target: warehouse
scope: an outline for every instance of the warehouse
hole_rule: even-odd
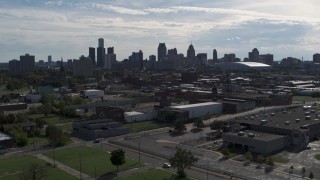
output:
[[[186,105],[172,106],[169,108],[176,110],[187,111],[189,114],[189,118],[194,118],[216,114],[221,114],[222,112],[222,104],[217,102],[207,102],[205,103],[190,104]]]
[[[230,128],[231,132],[223,134],[223,138],[224,144],[229,146],[235,144],[240,144],[244,147],[249,146],[253,144],[257,144],[258,137],[260,137],[255,135],[263,132],[265,137],[269,138],[275,135],[279,136],[278,140],[274,140],[275,142],[270,144],[277,147],[270,149],[265,149],[265,151],[255,150],[256,153],[268,154],[281,149],[288,147],[300,149],[304,149],[308,146],[309,142],[319,137],[320,137],[320,120],[317,118],[320,116],[320,112],[318,112],[313,109],[308,109],[301,107],[297,108],[288,110],[262,114],[259,114],[252,116],[234,120],[230,122]],[[253,136],[242,136],[240,139],[239,134],[233,132],[241,132],[254,131]],[[264,147],[269,146],[268,142],[262,141],[261,138],[259,143],[262,143]]]

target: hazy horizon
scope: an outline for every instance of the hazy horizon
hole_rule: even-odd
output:
[[[257,47],[261,54],[269,53],[274,54],[274,59],[279,60],[289,56],[299,58],[304,57],[304,60],[312,60],[312,55],[320,51],[320,40],[317,35],[320,34],[320,27],[319,12],[316,7],[320,2],[315,0],[300,1],[296,0],[271,0],[262,2],[251,0],[231,0],[219,1],[205,0],[167,1],[163,0],[153,1],[137,0],[133,1],[115,0],[110,1],[96,0],[89,1],[81,0],[50,1],[44,0],[1,0],[0,5],[0,37],[0,62],[6,62],[12,59],[19,59],[19,56],[28,53],[36,56],[36,60],[42,59],[47,60],[47,55],[52,55],[54,61],[59,60],[62,56],[64,60],[77,58],[81,55],[88,55],[88,47],[97,47],[99,37],[105,38],[105,47],[113,46],[118,60],[122,60],[140,49],[144,52],[144,59],[152,54],[157,55],[158,42],[165,42],[168,49],[177,48],[179,53],[185,54],[190,43],[194,45],[196,53],[208,53],[208,59],[212,58],[212,49],[217,49],[219,58],[226,53],[234,53],[241,59],[248,56],[248,52]]]

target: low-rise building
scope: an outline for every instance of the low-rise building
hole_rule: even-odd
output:
[[[73,124],[73,135],[83,139],[89,140],[93,140],[99,138],[105,138],[122,135],[129,133],[129,129],[127,128],[122,127],[122,123],[113,121],[109,119],[98,119],[94,120],[86,120],[74,121]]]
[[[225,133],[223,135],[223,139],[224,145],[234,147],[239,147],[245,150],[248,150],[254,153],[265,154],[270,154],[281,149],[286,148],[302,149],[306,148],[310,141],[319,137],[320,135],[320,121],[318,117],[320,113],[313,110],[300,107],[301,108],[291,109],[284,111],[280,111],[252,116],[234,120],[230,122],[230,126],[233,127],[231,132]]]

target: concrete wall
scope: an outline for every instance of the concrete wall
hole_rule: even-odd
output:
[[[125,113],[125,121],[128,122],[135,122],[151,120],[157,117],[157,111],[151,111],[147,112],[128,112],[128,114]]]
[[[199,106],[191,106],[193,105],[188,106],[189,105],[181,106],[171,106],[172,109],[176,109],[184,111],[188,111],[189,115],[189,118],[194,118],[199,117],[216,114],[221,114],[222,112],[222,104],[220,103],[211,103],[213,104],[207,103],[199,103]],[[192,104],[194,105],[196,104]]]

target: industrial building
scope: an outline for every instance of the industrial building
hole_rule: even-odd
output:
[[[189,114],[189,118],[194,118],[216,114],[221,114],[222,112],[222,104],[217,102],[207,102],[205,103],[190,104],[186,105],[172,106],[169,108],[176,110],[187,111]]]
[[[318,117],[320,113],[312,109],[300,107],[299,108],[291,109],[284,111],[280,111],[269,113],[263,113],[256,115],[239,119],[236,119],[230,122],[228,128],[231,131],[223,134],[223,142],[225,146],[240,148],[244,150],[248,150],[254,153],[263,154],[270,154],[285,148],[298,149],[303,149],[307,147],[310,141],[319,137],[320,135],[320,121]]]
[[[129,133],[129,129],[127,128],[122,127],[122,123],[113,121],[109,119],[99,119],[95,120],[86,120],[74,121],[73,124],[73,135],[83,139],[90,140],[96,139],[99,138],[105,138],[122,135]]]

